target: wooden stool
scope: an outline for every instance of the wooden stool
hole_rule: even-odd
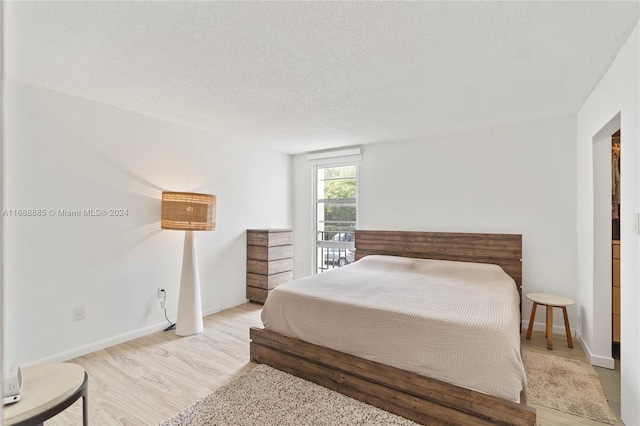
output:
[[[45,421],[66,409],[82,396],[83,400],[83,426],[88,426],[88,376],[84,369],[78,365],[69,363],[61,363],[57,364],[48,364],[23,368],[23,386],[20,401],[4,407],[3,413],[5,425],[25,426],[40,425]]]
[[[532,308],[531,315],[527,332],[526,339],[530,339],[534,323],[537,305],[546,305],[546,327],[547,349],[552,350],[553,348],[553,307],[557,307],[562,308],[564,317],[565,330],[569,348],[573,348],[573,344],[567,313],[566,307],[575,304],[575,301],[569,298],[556,295],[540,293],[530,293],[525,296],[530,300],[534,302]]]

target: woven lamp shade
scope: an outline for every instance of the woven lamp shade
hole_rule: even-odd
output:
[[[215,230],[216,203],[216,196],[207,194],[180,192],[162,192],[162,200],[161,229],[186,230]]]

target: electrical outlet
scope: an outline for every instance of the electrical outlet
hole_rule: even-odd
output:
[[[165,309],[165,305],[166,293],[164,289],[160,288],[158,288],[158,298],[161,299],[160,302],[160,307],[161,309]]]
[[[77,321],[85,319],[85,310],[83,307],[79,307],[74,309],[74,320]]]

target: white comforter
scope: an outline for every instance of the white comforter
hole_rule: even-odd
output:
[[[520,354],[520,336],[519,295],[513,280],[498,265],[417,259],[386,256],[368,256],[348,266],[281,285],[269,295],[262,312],[262,320],[266,329],[322,346],[510,400],[517,401],[526,383],[526,377]]]

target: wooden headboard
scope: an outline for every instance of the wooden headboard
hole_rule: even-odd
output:
[[[491,234],[400,231],[355,230],[356,260],[368,255],[388,255],[415,258],[423,258],[497,264],[503,268],[505,272],[515,280],[518,290],[521,295],[522,277],[522,234]]]

